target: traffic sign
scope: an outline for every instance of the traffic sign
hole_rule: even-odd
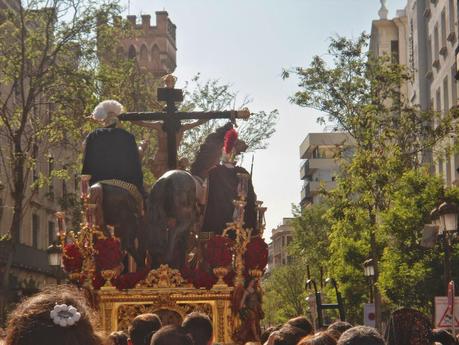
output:
[[[448,307],[448,296],[436,296],[435,299],[435,328],[453,328],[453,316],[451,308]],[[454,328],[459,328],[459,297],[454,297],[454,304]]]
[[[368,304],[364,304],[364,324],[365,326],[374,327],[376,326],[376,322],[374,321],[376,320],[375,307],[374,303],[366,303]]]

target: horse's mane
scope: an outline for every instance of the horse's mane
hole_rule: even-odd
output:
[[[195,159],[191,165],[190,171],[192,175],[198,176],[204,179],[207,177],[209,170],[219,162],[222,153],[222,149],[224,142],[225,133],[230,129],[233,128],[233,124],[229,122],[221,127],[217,128],[214,132],[207,136],[204,142],[200,147],[196,154]]]

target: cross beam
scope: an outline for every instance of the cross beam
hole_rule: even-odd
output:
[[[158,88],[157,92],[158,100],[166,102],[165,112],[129,112],[122,114],[117,118],[122,121],[163,121],[163,129],[167,135],[167,142],[168,168],[172,170],[177,168],[177,143],[176,136],[181,128],[181,120],[202,119],[229,119],[233,121],[237,118],[242,118],[246,119],[250,116],[250,112],[246,109],[239,111],[199,112],[178,112],[175,103],[183,101],[183,93],[181,89],[176,89],[169,85],[171,87],[162,88]]]

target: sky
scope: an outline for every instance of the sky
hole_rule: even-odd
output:
[[[363,31],[370,32],[372,20],[377,19],[381,1],[375,0],[130,0],[129,10],[131,15],[150,14],[154,25],[154,11],[167,10],[170,18],[177,27],[177,68],[173,75],[178,77],[177,87],[181,87],[199,72],[203,80],[217,79],[230,84],[242,95],[249,95],[253,100],[249,107],[253,111],[278,109],[280,114],[276,127],[276,132],[270,140],[267,150],[256,151],[254,160],[253,183],[258,197],[267,206],[265,238],[269,239],[271,230],[281,224],[283,217],[292,217],[292,204],[299,204],[301,191],[299,146],[308,133],[321,132],[325,129],[315,121],[319,114],[313,110],[299,107],[289,102],[288,98],[298,90],[297,79],[282,80],[281,73],[283,68],[307,66],[315,55],[325,56],[330,37],[337,35],[356,38]],[[395,10],[404,8],[407,0],[388,0],[389,18],[395,17]],[[243,164],[249,169],[251,154]],[[128,0],[122,0],[128,14]]]

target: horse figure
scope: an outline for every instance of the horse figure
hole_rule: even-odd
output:
[[[114,235],[121,240],[121,249],[127,251],[133,258],[138,268],[142,268],[145,266],[146,250],[145,243],[146,239],[145,234],[145,216],[141,209],[141,204],[144,200],[139,200],[138,196],[126,189],[116,185],[105,183],[103,181],[94,184],[90,188],[91,202],[95,203],[99,206],[96,210],[96,219],[101,226],[102,230],[106,236],[110,235],[106,225],[111,225],[114,229]]]
[[[197,153],[194,161],[191,166],[191,173],[181,170],[174,170],[167,172],[159,178],[150,192],[147,209],[148,228],[147,232],[148,240],[148,249],[152,259],[153,268],[165,263],[177,269],[183,267],[190,233],[194,228],[199,226],[198,221],[201,215],[200,203],[203,207],[203,185],[210,169],[219,163],[226,131],[232,128],[232,124],[228,123],[207,137]]]

